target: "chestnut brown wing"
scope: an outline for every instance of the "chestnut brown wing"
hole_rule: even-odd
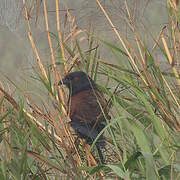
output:
[[[96,90],[97,91],[90,89],[89,90],[83,91],[71,97],[70,102],[70,117],[72,121],[79,121],[89,123],[96,123],[96,121],[101,121],[104,119],[102,111],[102,107],[105,112],[106,102],[106,101],[102,95]],[[107,114],[107,112],[104,113]]]

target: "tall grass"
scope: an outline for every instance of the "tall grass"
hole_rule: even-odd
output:
[[[59,7],[58,0],[56,0],[56,11],[57,33],[49,31],[47,8],[45,0],[42,3],[49,46],[51,57],[51,61],[49,66],[45,68],[42,62],[33,38],[28,11],[28,7],[25,0],[23,0],[25,17],[27,22],[28,36],[34,52],[39,70],[34,70],[35,76],[34,81],[39,81],[42,85],[42,89],[47,95],[46,100],[51,103],[43,102],[41,106],[32,101],[31,97],[22,92],[22,97],[17,100],[1,84],[0,89],[0,175],[1,179],[97,179],[173,179],[180,179],[180,165],[179,161],[180,157],[180,138],[179,134],[180,128],[180,101],[179,54],[178,46],[180,41],[178,24],[179,20],[179,16],[178,1],[167,0],[169,21],[168,25],[162,29],[158,37],[154,42],[153,49],[149,49],[137,33],[127,2],[124,1],[127,23],[135,41],[134,45],[118,31],[100,2],[97,0],[97,5],[112,29],[112,33],[116,36],[122,48],[104,40],[98,39],[92,32],[84,31],[78,29],[71,14],[67,11],[67,22],[65,23],[69,32],[66,36],[62,36],[59,21]],[[67,93],[65,89],[59,88],[57,84],[64,74],[72,70],[76,70],[81,69],[88,73],[96,82],[100,90],[105,94],[110,106],[111,119],[103,130],[105,134],[107,142],[107,146],[104,155],[106,160],[105,164],[99,164],[98,157],[93,143],[91,147],[81,140],[78,146],[75,142],[76,138],[72,129],[68,126],[69,117],[66,111]],[[100,57],[99,52],[101,45],[105,45],[112,53],[116,59],[116,63],[107,62]],[[161,54],[169,64],[169,71],[163,71],[161,66],[157,63],[157,59],[153,53],[156,49],[160,50]],[[52,44],[52,39],[55,40],[58,51],[58,59],[55,58],[55,53]],[[82,44],[87,43],[88,50],[85,51]],[[99,83],[98,79],[103,79],[102,83]],[[39,93],[33,88],[33,93]],[[82,42],[83,39],[87,40]]]

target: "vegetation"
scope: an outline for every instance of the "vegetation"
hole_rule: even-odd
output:
[[[0,85],[0,179],[102,179],[164,179],[178,180],[180,176],[180,138],[179,134],[180,128],[180,82],[179,73],[180,55],[179,51],[180,39],[180,33],[178,25],[180,20],[178,1],[167,0],[169,22],[161,31],[155,40],[153,48],[149,49],[138,34],[131,16],[131,12],[126,1],[124,1],[127,22],[130,32],[136,42],[132,44],[127,37],[123,37],[111,20],[101,4],[99,0],[97,0],[97,5],[112,29],[112,33],[116,36],[121,46],[118,46],[98,38],[91,32],[79,30],[67,9],[67,21],[64,26],[70,33],[62,36],[59,21],[59,11],[58,0],[56,0],[56,4],[57,32],[51,32],[49,28],[46,1],[42,0],[42,4],[39,8],[43,7],[45,22],[51,57],[51,61],[46,68],[42,62],[40,57],[32,34],[29,10],[25,0],[23,0],[24,12],[27,24],[28,32],[28,37],[32,46],[37,62],[39,69],[34,69],[35,76],[31,74],[36,82],[41,83],[41,88],[47,95],[41,103],[37,104],[25,93],[20,90],[20,98],[13,97],[10,92]],[[82,141],[77,145],[74,141],[75,138],[72,131],[68,125],[68,115],[66,111],[67,94],[65,89],[58,87],[58,82],[62,77],[62,75],[72,70],[76,70],[80,69],[85,71],[92,77],[111,104],[111,120],[107,124],[103,131],[107,140],[107,148],[104,154],[106,158],[106,164],[99,163],[94,144],[90,147]],[[114,63],[101,59],[99,51],[104,44],[108,50],[114,55],[116,62]],[[159,65],[157,59],[153,53],[156,49],[160,50],[163,57],[169,63],[168,67],[168,71]],[[83,49],[83,43],[86,43],[88,50]],[[56,46],[57,51],[56,55],[52,46]],[[37,95],[36,89],[32,89],[33,93]],[[99,78],[104,80],[99,84]]]

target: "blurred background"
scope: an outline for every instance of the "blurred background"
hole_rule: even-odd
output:
[[[27,26],[25,21],[23,8],[22,4],[22,0],[0,0],[0,52],[1,56],[0,63],[0,77],[3,83],[6,76],[13,81],[23,86],[26,84],[21,80],[26,81],[27,75],[32,68],[32,64],[36,63],[29,40],[27,36]],[[70,14],[75,17],[75,22],[81,30],[90,28],[93,29],[94,33],[97,37],[115,44],[118,42],[104,16],[97,5],[95,0],[91,1],[87,0],[60,0],[60,14],[61,24],[64,24],[66,17],[66,9],[69,9]],[[133,19],[136,24],[137,30],[143,39],[149,47],[153,47],[153,38],[156,39],[161,29],[167,22],[166,4],[166,0],[147,0],[135,1],[129,0],[128,3],[133,13],[134,10]],[[45,29],[44,19],[42,10],[43,10],[41,1],[39,1],[39,7],[37,11],[34,11],[38,8],[33,8],[33,13],[31,12],[31,24],[33,36],[37,47],[44,64],[50,60],[49,47],[47,41],[47,36]],[[124,3],[120,0],[105,0],[101,1],[111,18],[121,34],[128,37],[129,40],[131,35],[130,35],[126,26],[126,19],[124,19]],[[55,10],[55,1],[47,1],[48,5],[48,12],[50,27],[50,31],[56,33]],[[111,54],[102,47],[101,48],[101,56],[109,62],[113,61]]]

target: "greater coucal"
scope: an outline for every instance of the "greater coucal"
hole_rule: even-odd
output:
[[[88,144],[91,144],[96,138],[101,131],[105,126],[105,118],[110,118],[110,116],[108,116],[107,107],[107,103],[102,93],[98,90],[96,85],[94,81],[85,73],[82,71],[75,71],[77,72],[73,72],[66,75],[63,80],[59,82],[59,86],[63,84],[67,86],[69,90],[68,107],[68,112],[70,115],[71,122],[70,123],[71,127],[82,137],[86,140]],[[105,147],[105,140],[103,134],[98,138],[96,142],[96,146],[101,160],[102,163],[104,160],[101,149]]]

